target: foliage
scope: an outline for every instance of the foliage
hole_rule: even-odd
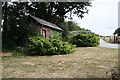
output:
[[[4,48],[3,46],[2,50],[3,54],[7,52],[8,53],[12,53],[13,56],[21,56],[25,55],[23,56],[28,55],[26,52],[26,48],[24,47],[16,47],[13,49],[12,50],[9,46],[9,48]]]
[[[106,74],[107,76],[109,72],[111,74],[110,77],[111,80],[119,80],[120,78],[120,74],[118,70],[117,72],[118,68],[117,70],[112,68],[111,70],[110,68],[110,70],[106,72]]]
[[[77,30],[81,30],[80,26],[78,26],[75,22],[71,21],[69,21],[67,22],[69,29],[69,31]]]
[[[2,41],[2,50],[3,52],[7,50],[8,51],[13,50],[18,46],[10,39],[5,39],[3,40]]]
[[[96,34],[93,32],[88,29],[83,28],[79,28],[81,29],[75,30],[70,31],[68,35],[72,35],[83,34],[95,34],[97,36],[99,35],[97,34]]]
[[[23,46],[26,42],[26,40],[28,36],[28,25],[27,16],[25,14],[24,9],[25,3],[13,3],[13,5],[11,5],[6,2],[5,1],[5,5],[4,2],[2,7],[3,15],[2,13],[3,17],[3,21],[4,20],[3,24],[3,28],[2,37],[4,41],[8,39],[11,41],[14,41],[11,43],[14,43],[18,46]],[[8,43],[9,45],[9,42]]]
[[[69,30],[67,22],[64,22],[58,25],[62,28],[63,31],[62,32],[62,38],[64,41],[67,40],[67,37]]]
[[[69,22],[64,22],[60,25],[58,26],[62,26],[61,27],[63,30],[62,37],[63,35],[63,40],[65,41],[69,41],[70,39],[70,37],[72,37],[78,34],[95,34],[96,36],[98,35],[94,33],[88,29],[82,28],[76,24],[76,23],[72,21],[67,21]]]
[[[62,29],[63,31],[62,32],[62,36],[64,41],[67,41],[67,36],[69,35],[70,31],[77,30],[81,30],[80,26],[79,26],[74,22],[70,21],[72,22],[67,21],[69,22],[64,22],[59,25]]]
[[[119,45],[120,42],[120,40],[119,36],[116,36],[116,41]]]
[[[36,55],[34,54],[39,55],[37,54],[41,55],[45,55],[47,52],[51,53],[51,51],[53,48],[53,47],[49,41],[48,40],[38,36],[36,37],[32,37],[28,40],[30,40],[30,45],[29,43],[28,50],[29,54],[33,54]]]
[[[72,38],[70,41],[72,44],[76,44],[78,48],[79,47],[92,47],[100,45],[99,44],[99,40],[98,36],[97,36],[93,34],[79,34],[73,37]]]
[[[70,42],[71,42],[74,36],[77,36],[75,35],[71,35],[67,36],[67,41]]]
[[[51,39],[57,39],[62,40],[62,32],[57,31],[53,31],[49,34],[51,34]]]
[[[119,37],[120,35],[120,27],[118,28],[117,28],[113,34],[117,35],[116,40],[117,43],[120,43]]]
[[[117,28],[113,34],[118,34],[116,35],[120,36],[120,28],[118,28],[118,30]]]
[[[73,14],[77,15],[82,18],[84,14],[88,12],[87,6],[90,6],[91,3],[89,2],[58,2],[2,2],[2,19],[4,20],[3,25],[3,30],[2,35],[3,41],[8,42],[8,43],[4,43],[7,47],[9,43],[10,42],[5,40],[9,39],[12,42],[9,44],[14,45],[14,44],[17,46],[25,46],[26,42],[27,44],[29,33],[29,22],[28,18],[29,14],[30,14],[37,17],[53,23],[58,25],[63,22],[67,16],[65,15],[70,12]],[[63,26],[62,29],[63,27],[64,32],[66,32],[66,27]],[[63,35],[65,34],[67,33],[63,33]],[[11,43],[15,43],[13,44]]]
[[[69,17],[64,14],[67,14],[69,12],[73,12],[71,13],[77,15],[77,16],[82,18],[85,13],[89,13],[88,12],[87,6],[91,6],[91,3],[89,2],[33,2],[32,2],[30,7],[29,5],[29,13],[36,16],[40,18],[56,24],[60,24],[58,23],[63,22],[66,17]]]
[[[64,42],[60,40],[55,39],[51,39],[49,40],[39,36],[35,36],[37,37],[31,37],[30,39],[30,43],[28,47],[28,53],[34,55],[53,55],[62,54],[66,54],[72,52],[74,47],[73,45],[67,42]]]
[[[67,54],[74,51],[73,48],[76,47],[68,42],[64,42],[60,40],[55,39],[51,39],[50,41],[52,44],[54,48],[55,48],[53,53],[56,54],[56,53],[59,54]]]

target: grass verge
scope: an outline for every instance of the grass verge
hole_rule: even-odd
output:
[[[117,68],[118,60],[118,49],[113,49],[98,47],[79,47],[81,48],[76,48],[76,50],[74,53],[70,54],[63,55],[45,56],[18,56],[20,57],[15,56],[7,57],[3,57],[3,63],[2,63],[4,68],[3,69],[3,78],[92,78],[98,77],[96,78],[102,77],[106,77],[106,72],[110,70],[112,68]]]

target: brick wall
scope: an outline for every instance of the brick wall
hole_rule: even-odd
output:
[[[31,21],[30,24],[30,31],[32,32],[39,33],[37,34],[42,35],[42,30],[45,30],[46,32],[46,38],[49,38],[51,35],[52,29],[45,26],[43,26],[40,24],[33,21]]]

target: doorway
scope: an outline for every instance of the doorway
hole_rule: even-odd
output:
[[[44,28],[42,31],[42,35],[45,39],[46,37],[46,30]]]

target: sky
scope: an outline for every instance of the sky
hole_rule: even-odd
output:
[[[89,11],[89,14],[85,14],[83,19],[81,19],[76,16],[74,16],[73,21],[75,21],[80,27],[84,28],[89,29],[93,32],[97,34],[105,36],[109,36],[113,34],[114,32],[118,27],[118,3],[120,0],[93,0],[92,3],[92,7],[88,7]]]

